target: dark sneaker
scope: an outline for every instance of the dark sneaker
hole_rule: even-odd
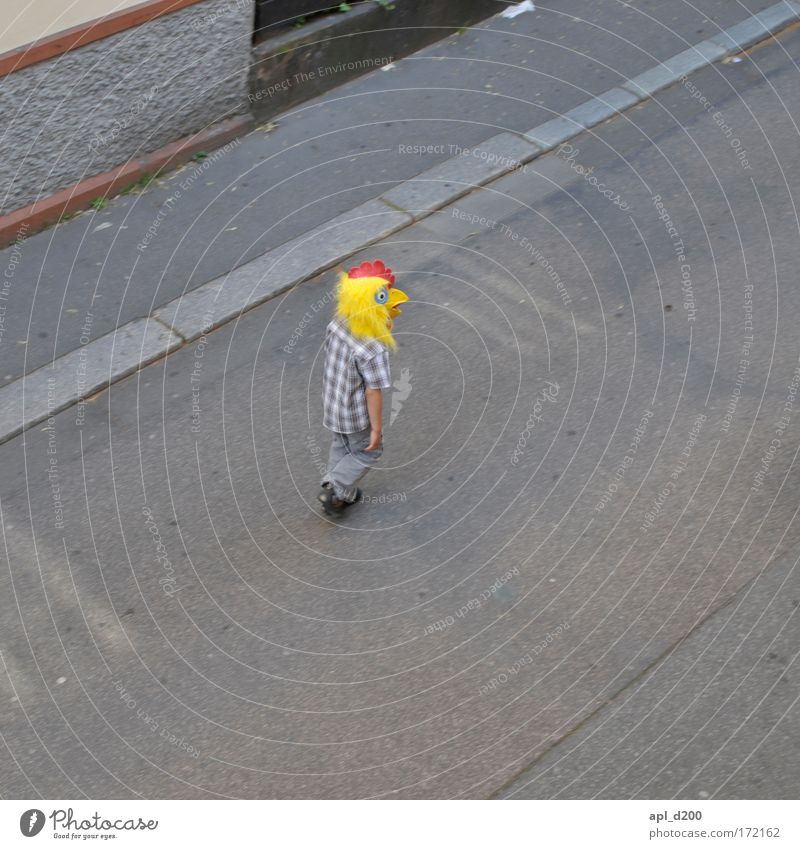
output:
[[[360,488],[357,491],[355,500],[351,502],[344,501],[339,499],[335,496],[333,488],[328,482],[322,485],[318,498],[322,505],[324,511],[327,515],[340,516],[347,507],[361,500],[363,494]]]
[[[325,513],[330,516],[339,516],[344,510],[347,504],[335,497],[333,489],[330,485],[324,485],[321,488],[318,498]]]

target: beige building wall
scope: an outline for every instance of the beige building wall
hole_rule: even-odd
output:
[[[2,16],[0,20],[0,54],[7,52],[40,39],[105,16],[143,4],[143,0],[0,0],[2,7]]]

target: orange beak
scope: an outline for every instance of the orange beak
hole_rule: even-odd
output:
[[[399,309],[399,305],[409,300],[408,296],[402,291],[393,287],[389,289],[389,295],[387,303],[387,307],[389,308],[389,314],[392,319],[401,314],[401,310]]]

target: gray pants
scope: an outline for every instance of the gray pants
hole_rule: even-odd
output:
[[[356,501],[357,493],[356,483],[364,477],[368,470],[376,465],[383,452],[382,444],[374,451],[365,451],[370,441],[370,429],[348,434],[333,432],[327,471],[321,482],[333,484],[335,497],[348,502]]]

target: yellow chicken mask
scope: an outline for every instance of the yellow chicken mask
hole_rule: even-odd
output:
[[[394,318],[401,313],[398,305],[409,300],[405,293],[393,286],[395,279],[390,268],[386,268],[381,260],[377,259],[373,263],[365,262],[340,275],[337,291],[337,315],[347,326],[352,335],[363,340],[375,339],[391,349],[396,349],[396,343],[391,334]]]

